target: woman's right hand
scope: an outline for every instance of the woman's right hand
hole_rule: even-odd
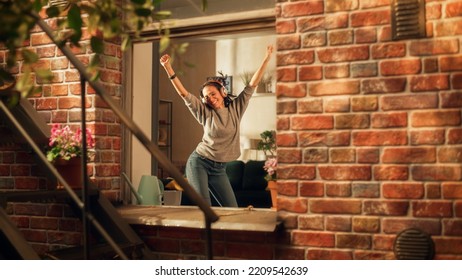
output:
[[[170,56],[167,54],[163,55],[160,59],[160,61],[161,65],[165,67],[166,65],[170,63]]]

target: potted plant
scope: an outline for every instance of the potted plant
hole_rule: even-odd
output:
[[[81,158],[82,154],[82,132],[79,127],[75,132],[71,130],[69,126],[67,125],[62,128],[59,124],[54,124],[51,130],[51,134],[49,142],[49,149],[46,154],[48,161],[52,162],[63,177],[64,177],[71,187],[76,188],[82,188],[82,162]],[[86,137],[86,143],[88,148],[94,148],[95,144],[95,141],[90,130],[87,128],[85,133]],[[58,187],[62,187],[60,184]]]
[[[257,146],[257,150],[262,150],[264,153],[266,157],[274,157],[276,152],[276,148],[275,131],[273,130],[264,130],[260,135],[261,139],[258,144]]]
[[[272,205],[273,208],[277,208],[277,166],[278,162],[276,157],[271,157],[266,160],[263,168],[264,168],[267,173],[265,177],[268,183],[267,188],[267,190],[269,190],[271,195]]]

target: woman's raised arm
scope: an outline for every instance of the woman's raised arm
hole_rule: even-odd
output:
[[[174,71],[171,65],[170,61],[170,57],[167,53],[160,58],[160,62],[161,64],[164,68],[172,84],[179,95],[183,98],[188,97],[189,93],[184,87]]]
[[[249,86],[253,87],[257,87],[261,80],[263,76],[266,69],[268,63],[271,57],[272,51],[273,53],[273,46],[268,44],[265,57],[262,63],[255,73],[254,74],[249,84]]]

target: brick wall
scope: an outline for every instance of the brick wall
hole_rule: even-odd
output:
[[[34,78],[35,84],[43,86],[43,90],[29,99],[39,113],[48,124],[58,123],[64,125],[69,124],[74,130],[80,126],[81,117],[80,106],[81,98],[80,77],[76,69],[40,28],[36,27],[31,34],[30,40],[26,42],[25,47],[37,53],[40,59],[35,67],[50,69],[53,74],[52,83],[44,84],[39,80]],[[110,200],[118,200],[120,196],[120,190],[121,128],[120,123],[114,114],[100,98],[96,96],[92,88],[86,85],[87,94],[86,103],[88,127],[94,133],[96,142],[96,154],[94,160],[88,164],[88,174],[91,180]],[[23,203],[9,203],[7,210],[12,219],[40,254],[50,249],[80,244],[81,238],[81,225],[67,205],[63,204]],[[27,145],[9,145],[0,149],[0,191],[23,191],[45,189],[54,189],[53,183],[46,179],[42,170],[37,168],[37,162]],[[100,79],[107,92],[117,100],[121,99],[122,67],[120,43],[116,40],[112,42],[106,42],[104,54],[101,58],[100,69]],[[72,48],[73,52],[83,64],[88,64],[93,54],[90,48],[88,33],[84,32],[80,48]],[[0,46],[0,64],[5,64],[6,50]],[[47,20],[49,26],[56,27],[56,20]],[[15,74],[21,75],[22,70],[20,61]]]
[[[277,138],[279,163],[278,178],[279,197],[278,202],[279,214],[285,221],[292,249],[296,249],[307,259],[394,259],[393,244],[397,233],[407,228],[417,227],[432,235],[436,249],[436,258],[445,259],[462,258],[462,146],[461,110],[462,100],[462,57],[461,53],[462,17],[462,0],[426,0],[426,22],[427,38],[422,39],[391,41],[391,0],[363,0],[285,1],[279,0],[277,4],[277,114]]]

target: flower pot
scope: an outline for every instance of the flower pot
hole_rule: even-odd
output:
[[[53,163],[55,167],[60,174],[66,181],[72,189],[83,189],[82,172],[82,161],[81,157],[74,157],[68,160],[60,159],[56,159]],[[57,188],[60,189],[64,187],[58,180],[58,184]]]
[[[278,194],[277,187],[277,182],[275,181],[268,181],[268,183],[267,187],[270,192],[272,203],[272,208],[277,208],[277,192]]]

